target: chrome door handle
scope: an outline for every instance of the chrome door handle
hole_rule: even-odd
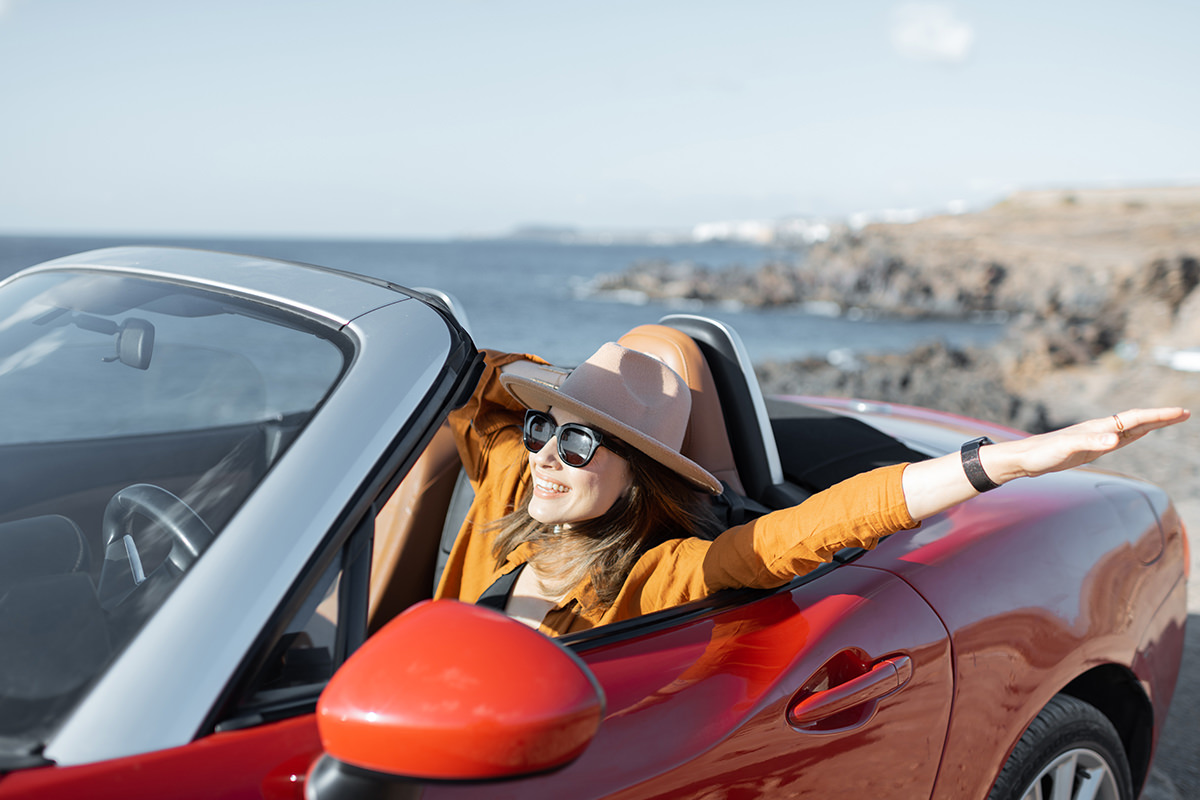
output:
[[[828,689],[809,694],[793,704],[788,712],[788,721],[793,726],[802,729],[813,729],[822,721],[860,705],[872,704],[904,686],[911,678],[913,670],[911,660],[908,656],[901,655],[878,662],[867,672]],[[866,721],[862,718],[855,725]]]

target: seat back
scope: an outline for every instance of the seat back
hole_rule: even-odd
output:
[[[414,603],[431,596],[429,578],[437,558],[438,538],[461,465],[453,437],[448,425],[442,425],[376,518],[369,594],[368,627],[371,632]]]
[[[692,401],[691,415],[681,450],[682,454],[699,464],[740,495],[746,493],[736,464],[727,431],[725,418],[715,382],[706,360],[696,342],[685,332],[663,325],[649,324],[635,327],[617,341],[621,345],[656,357],[680,375],[691,389]]]
[[[0,591],[16,583],[57,575],[76,573],[88,574],[91,567],[90,546],[79,528],[72,520],[60,515],[43,515],[29,518],[0,523]]]
[[[733,450],[733,456],[746,496],[770,509],[787,507],[803,501],[809,494],[785,480],[777,444],[764,399],[748,353],[737,332],[720,321],[698,316],[680,314],[662,318],[660,324],[681,332],[695,343],[711,371],[724,415],[725,429]]]

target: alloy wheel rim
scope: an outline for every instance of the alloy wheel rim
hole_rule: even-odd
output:
[[[1086,748],[1076,748],[1063,753],[1047,765],[1021,795],[1021,800],[1120,800],[1117,780],[1107,760],[1096,751]]]

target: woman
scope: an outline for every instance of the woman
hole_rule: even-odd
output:
[[[652,356],[609,343],[569,374],[526,356],[485,352],[487,368],[471,401],[450,416],[459,452],[477,494],[444,570],[437,595],[490,605],[552,636],[565,634],[667,608],[729,588],[778,586],[821,565],[844,547],[872,548],[884,536],[920,525],[920,521],[1005,482],[1083,465],[1152,431],[1187,419],[1190,413],[1179,408],[1128,411],[1047,434],[999,444],[976,440],[957,453],[921,462],[884,467],[846,480],[802,503],[721,532],[706,496],[721,493],[720,481],[680,453],[691,407],[690,389],[678,375]]]

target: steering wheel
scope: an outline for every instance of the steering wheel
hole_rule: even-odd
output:
[[[152,484],[134,484],[119,491],[109,501],[104,511],[102,527],[106,547],[124,536],[134,515],[139,514],[162,526],[172,536],[172,545],[167,558],[181,572],[189,568],[214,538],[213,532],[198,514],[183,501],[167,490]]]

